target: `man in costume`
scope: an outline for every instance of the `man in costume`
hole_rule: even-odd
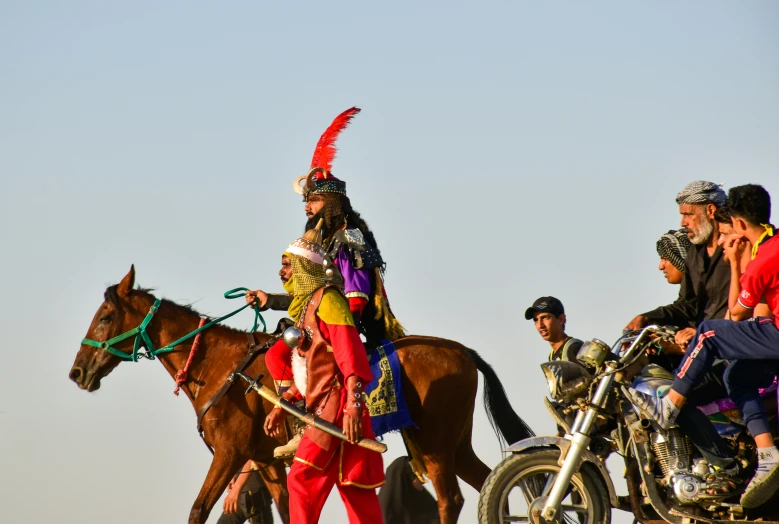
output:
[[[735,233],[725,242],[725,251],[730,263],[731,277],[728,300],[728,309],[733,321],[723,319],[706,320],[699,325],[682,363],[676,373],[672,388],[661,399],[629,389],[634,404],[666,430],[674,424],[693,386],[700,381],[716,359],[734,360],[726,372],[725,381],[731,398],[738,406],[758,448],[758,469],[741,498],[741,505],[749,508],[761,505],[772,498],[779,487],[779,454],[771,436],[764,406],[760,398],[758,388],[768,386],[779,372],[779,242],[770,223],[770,196],[762,186],[750,184],[732,188],[727,197]],[[751,314],[761,298],[765,298],[775,317],[754,318]]]
[[[323,246],[341,277],[341,285],[358,328],[365,336],[369,349],[379,344],[379,340],[395,340],[405,335],[403,328],[391,311],[383,285],[384,263],[373,233],[359,213],[353,209],[346,192],[346,183],[332,175],[331,169],[336,150],[334,141],[361,109],[354,107],[342,112],[321,136],[315,150],[308,175],[297,177],[293,185],[294,191],[303,196],[308,223],[305,229],[310,229],[323,218]]]
[[[279,311],[288,310],[293,301],[294,282],[293,278],[294,274],[290,254],[285,252],[282,256],[279,275],[286,294],[270,294],[260,290],[248,291],[246,295],[246,302],[252,304],[256,303],[262,311],[269,309]],[[276,392],[280,395],[287,391],[293,383],[293,377],[291,365],[291,350],[281,338],[269,348],[265,355],[265,360],[268,371],[274,381]],[[288,458],[293,456],[302,437],[302,428],[295,417],[290,416],[289,428],[294,433],[288,443],[275,449],[274,458]]]
[[[323,244],[328,247],[325,257],[330,265],[326,281],[340,287],[346,297],[357,329],[365,335],[368,347],[375,347],[382,340],[396,340],[405,334],[402,326],[391,312],[384,289],[382,275],[384,264],[373,234],[359,214],[353,210],[346,194],[345,182],[334,178],[330,172],[336,151],[335,144],[338,136],[360,110],[352,108],[339,115],[321,136],[314,152],[309,173],[295,180],[294,190],[305,197],[309,229],[322,219]],[[290,349],[280,340],[266,352],[266,363],[280,395],[290,386],[292,381]],[[247,302],[257,300],[262,309],[282,310],[290,308],[290,295],[270,295],[258,290],[247,293]],[[282,458],[294,455],[301,435],[297,431],[288,444],[275,449],[274,456]],[[293,288],[291,267],[288,276],[281,275],[288,294]]]
[[[295,384],[281,396],[293,402],[301,398],[305,399],[308,411],[324,420],[343,427],[348,443],[312,427],[305,431],[288,476],[291,521],[297,524],[317,522],[323,506],[332,488],[336,484],[345,504],[350,523],[382,523],[381,509],[375,489],[385,483],[381,454],[354,445],[362,436],[373,438],[369,414],[364,405],[364,387],[370,382],[372,375],[365,350],[358,333],[347,300],[335,286],[328,285],[324,266],[325,252],[321,245],[321,234],[316,228],[291,244],[287,251],[293,268],[293,300],[288,312],[302,335],[298,344],[292,351]],[[267,416],[264,427],[267,434],[276,434],[284,415],[278,406]]]

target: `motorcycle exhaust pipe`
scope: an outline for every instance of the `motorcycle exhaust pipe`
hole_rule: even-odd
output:
[[[641,419],[630,424],[630,429],[632,433],[639,432],[644,432],[652,428],[651,422],[647,419]]]

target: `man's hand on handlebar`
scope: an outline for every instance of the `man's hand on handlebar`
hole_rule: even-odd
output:
[[[649,320],[646,316],[639,315],[632,319],[631,321],[622,331],[632,331],[639,330],[643,328],[649,324]]]

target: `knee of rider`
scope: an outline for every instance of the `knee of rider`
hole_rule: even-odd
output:
[[[291,371],[291,367],[289,363],[285,363],[283,359],[277,358],[266,358],[266,365],[269,371],[273,378],[278,380],[282,378],[281,376],[285,370]]]
[[[755,376],[752,370],[752,366],[750,361],[733,361],[723,374],[723,381],[730,396],[734,392],[746,390],[757,390],[755,383]]]

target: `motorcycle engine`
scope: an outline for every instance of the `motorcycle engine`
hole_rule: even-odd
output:
[[[681,504],[689,505],[711,500],[711,496],[706,494],[709,488],[717,488],[720,481],[706,460],[701,458],[692,459],[693,446],[689,438],[675,428],[670,430],[664,435],[655,432],[651,436],[652,448],[659,463],[666,483],[674,498]]]

